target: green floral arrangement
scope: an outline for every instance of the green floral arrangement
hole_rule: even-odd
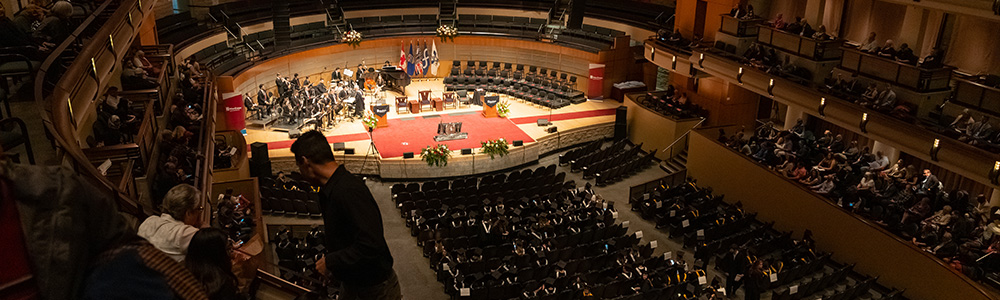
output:
[[[356,48],[358,46],[359,46],[363,38],[361,33],[355,30],[350,30],[345,33],[344,34],[342,38],[342,42],[352,46]]]
[[[447,165],[448,159],[451,155],[451,151],[447,145],[442,144],[438,144],[435,146],[428,146],[421,150],[421,159],[426,162],[427,162],[428,166],[435,166],[442,167]]]
[[[506,118],[507,116],[510,112],[510,104],[507,100],[503,100],[497,104],[497,110],[498,116],[503,117],[501,118]]]
[[[481,153],[488,154],[492,160],[496,156],[503,157],[509,153],[507,141],[503,137],[495,140],[488,140],[481,143]]]
[[[447,38],[454,42],[454,38],[459,34],[456,27],[449,25],[443,24],[437,28],[436,32],[438,37],[440,37],[442,42],[445,42]]]
[[[369,131],[372,131],[378,124],[378,120],[373,114],[369,112],[370,113],[366,113],[362,120],[363,124],[366,126]]]

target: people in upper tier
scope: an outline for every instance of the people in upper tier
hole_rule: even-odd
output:
[[[146,239],[158,249],[177,261],[182,261],[187,253],[190,242],[201,226],[205,206],[197,188],[188,184],[178,184],[169,190],[163,200],[162,209],[164,213],[158,216],[150,216],[139,226],[137,234]]]
[[[859,45],[858,49],[862,51],[871,53],[876,52],[880,49],[876,40],[876,33],[871,31],[866,40],[860,45]]]
[[[902,43],[895,55],[895,59],[896,61],[912,65],[917,65],[917,57],[907,43]]]
[[[885,43],[883,47],[881,47],[877,53],[877,55],[886,58],[890,59],[894,59],[896,56],[897,51],[896,50],[894,46],[893,40],[889,39]]]

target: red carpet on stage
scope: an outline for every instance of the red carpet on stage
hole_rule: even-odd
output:
[[[327,136],[327,139],[329,143],[349,142],[354,141],[366,140],[369,138],[368,133],[356,133],[354,134],[347,134],[343,135]],[[282,149],[289,148],[295,140],[285,140],[281,141],[267,142],[268,150]],[[248,147],[249,150],[249,144]]]
[[[525,124],[536,123],[537,119],[542,118],[549,119],[550,122],[553,121],[567,120],[580,118],[604,116],[609,115],[615,115],[616,109],[612,108],[613,109],[607,109],[597,110],[566,113],[552,114],[551,117],[547,115],[513,118],[509,119],[516,124]]]
[[[480,148],[481,142],[491,139],[504,138],[508,141],[521,140],[526,143],[535,141],[506,118],[485,118],[478,113],[456,116],[443,115],[439,117],[425,118],[421,117],[411,120],[391,119],[388,127],[376,129],[373,135],[375,144],[383,158],[400,157],[406,152],[414,152],[415,157],[419,157],[421,151],[424,147],[439,144],[432,139],[437,133],[437,127],[440,122],[463,122],[462,131],[468,133],[468,139],[439,142],[455,152],[464,148]],[[358,153],[368,151],[364,149],[357,149]]]

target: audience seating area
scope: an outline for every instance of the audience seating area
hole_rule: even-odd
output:
[[[655,222],[657,227],[669,231],[671,239],[679,240],[685,249],[691,249],[696,260],[695,267],[708,265],[711,261],[715,260],[715,269],[728,277],[726,293],[731,294],[736,291],[728,287],[728,282],[738,274],[763,277],[763,289],[770,290],[771,299],[900,299],[901,291],[887,289],[875,283],[875,279],[852,271],[852,266],[831,261],[829,253],[820,253],[807,231],[802,239],[793,239],[790,232],[778,232],[772,229],[773,223],[765,224],[755,220],[755,214],[744,212],[740,203],[728,204],[722,201],[723,195],[713,195],[711,187],[699,187],[694,180],[689,179],[675,186],[669,186],[661,181],[651,189],[633,187],[630,203],[632,209],[645,219]]]
[[[729,147],[751,157],[767,167],[807,187],[850,211],[866,218],[941,259],[971,278],[1000,286],[1000,260],[995,259],[994,249],[1000,245],[1000,219],[993,212],[998,209],[989,205],[986,196],[982,194],[974,196],[967,191],[948,188],[929,170],[922,171],[913,166],[919,161],[905,162],[901,159],[892,165],[882,152],[873,152],[866,146],[860,149],[856,141],[845,141],[842,136],[827,132],[818,138],[801,125],[784,132],[764,125],[747,139],[738,136],[721,138]]]
[[[323,215],[318,202],[319,199],[318,188],[302,180],[297,180],[287,177],[279,175],[279,178],[264,177],[260,178],[261,198],[261,202],[262,212],[278,216],[294,216],[318,218]]]
[[[538,105],[555,109],[585,102],[586,98],[582,91],[576,90],[577,82],[577,77],[564,72],[520,64],[479,61],[466,61],[464,68],[461,61],[455,60],[450,73],[444,80],[446,90],[458,92],[459,98],[471,91],[478,89],[482,89],[490,92],[501,93]]]
[[[277,256],[278,262],[277,269],[280,271],[278,277],[306,289],[316,299],[336,299],[339,294],[339,286],[326,283],[326,279],[316,271],[316,262],[327,252],[324,245],[325,229],[321,224],[307,229],[283,228],[276,232],[270,241]]]
[[[687,99],[687,92],[675,92],[674,85],[668,85],[667,90],[648,92],[645,94],[637,96],[635,99],[637,103],[662,115],[675,120],[702,117],[707,117],[708,111]]]
[[[651,165],[655,158],[656,149],[647,152],[641,149],[642,144],[636,145],[624,138],[606,148],[601,148],[602,141],[596,141],[561,155],[558,160],[560,164],[569,164],[572,172],[583,172],[583,179],[594,179],[597,186],[605,186],[626,178],[638,172]]]

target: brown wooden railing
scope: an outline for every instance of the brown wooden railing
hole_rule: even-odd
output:
[[[78,127],[80,123],[93,108],[95,98],[114,78],[110,78],[115,66],[121,62],[144,20],[144,15],[151,12],[155,1],[123,0],[119,1],[108,1],[100,5],[92,16],[83,21],[67,40],[60,44],[41,65],[35,78],[35,99],[43,108],[42,123],[57,149],[57,156],[62,163],[75,169],[102,191],[111,194],[119,205],[119,209],[140,219],[148,215],[132,193],[124,189],[120,182],[113,182],[99,172],[82,151]],[[113,6],[118,8],[103,22],[96,22],[98,15],[108,14]],[[70,58],[72,62],[67,64],[65,60]]]
[[[834,60],[841,58],[843,52],[840,48],[844,40],[819,40],[803,36],[764,25],[759,25],[760,30],[756,41],[815,61]]]
[[[954,101],[961,105],[1000,116],[1000,88],[991,87],[968,79],[961,78],[955,80]]]
[[[947,66],[939,68],[929,69],[896,61],[861,51],[852,47],[842,47],[843,55],[840,66],[843,69],[863,74],[906,87],[918,92],[926,92],[946,90],[950,88],[951,74],[955,68]]]

